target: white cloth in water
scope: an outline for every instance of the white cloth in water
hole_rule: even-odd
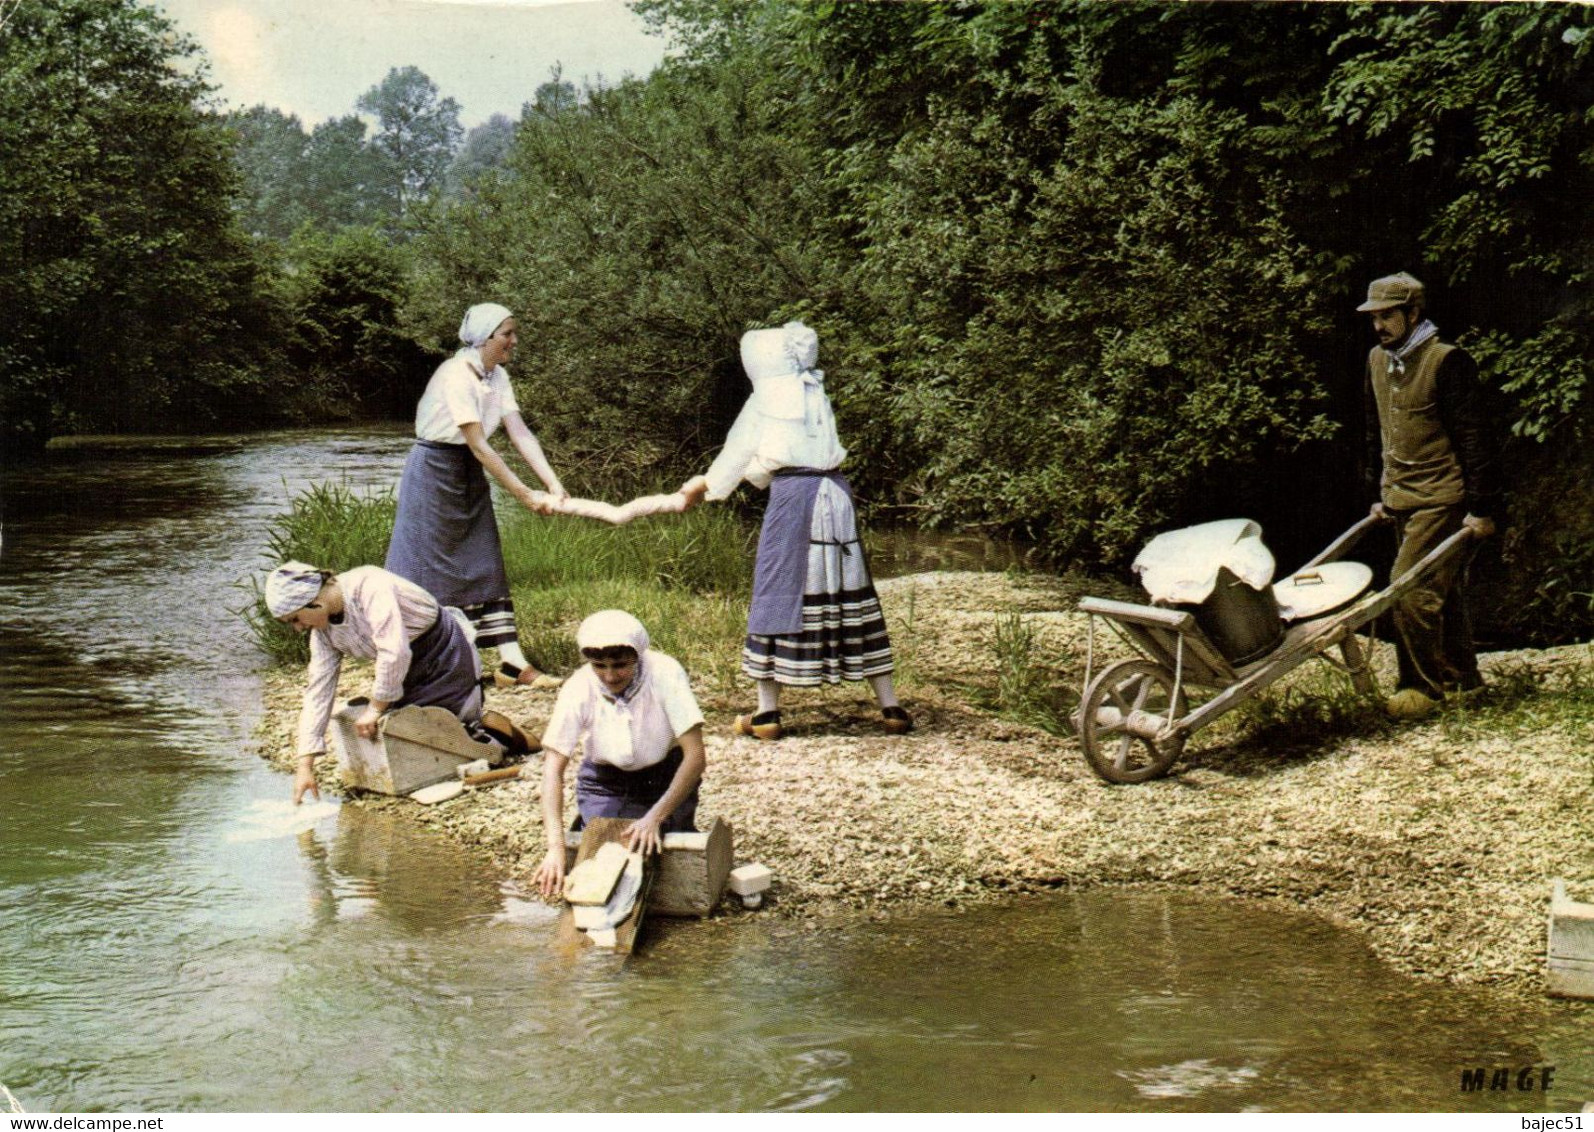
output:
[[[1212,593],[1219,569],[1226,568],[1257,591],[1271,584],[1276,561],[1261,539],[1260,525],[1248,519],[1230,519],[1206,523],[1157,535],[1144,547],[1131,566],[1149,595],[1155,600],[1183,604],[1200,604]]]
[[[239,827],[228,831],[224,839],[227,843],[242,843],[294,836],[313,827],[326,818],[336,816],[341,808],[337,802],[329,800],[307,800],[296,806],[288,798],[257,799],[240,817]]]

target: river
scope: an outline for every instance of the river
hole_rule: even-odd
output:
[[[1181,895],[1096,892],[1025,898],[1000,908],[813,923],[755,916],[661,924],[638,957],[566,956],[552,947],[554,914],[475,855],[391,816],[331,805],[310,825],[286,808],[287,782],[249,747],[260,709],[260,664],[235,615],[272,518],[311,479],[340,479],[354,486],[394,484],[408,443],[401,430],[73,442],[5,476],[0,606],[0,1078],[31,1111],[835,1110],[1568,1110],[1594,1094],[1594,1067],[1579,1008],[1415,982],[1382,966],[1352,933],[1273,907]],[[1463,1069],[1554,1065],[1552,1091],[1460,1091]],[[947,540],[937,557],[1007,564],[986,545]]]

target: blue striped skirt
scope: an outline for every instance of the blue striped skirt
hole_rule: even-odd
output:
[[[742,658],[742,672],[756,680],[773,680],[786,686],[813,686],[888,674],[894,667],[889,635],[858,533],[854,508],[846,480],[838,473],[803,473],[777,475],[773,482],[755,568],[754,596]]]

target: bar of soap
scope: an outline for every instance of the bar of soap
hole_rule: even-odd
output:
[[[422,788],[408,795],[412,800],[427,805],[431,805],[450,800],[461,795],[464,789],[462,782],[455,780],[439,782]]]
[[[564,893],[566,900],[573,905],[604,905],[613,892],[628,862],[629,854],[625,847],[617,842],[609,842],[600,847],[593,856],[575,866],[565,880]]]
[[[728,879],[730,889],[739,896],[749,896],[764,892],[770,888],[772,879],[771,871],[764,865],[757,863],[751,863],[737,867],[730,872]]]
[[[664,850],[685,850],[702,852],[706,850],[708,842],[708,834],[704,832],[670,832],[663,836],[662,842]]]

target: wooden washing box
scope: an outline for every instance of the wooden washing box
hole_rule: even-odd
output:
[[[378,739],[370,740],[358,736],[354,724],[366,708],[366,700],[350,700],[332,714],[328,733],[338,761],[340,781],[346,787],[391,795],[408,795],[423,787],[456,778],[460,766],[483,758],[493,765],[502,761],[504,750],[494,742],[473,739],[453,713],[445,708],[406,706],[388,714],[379,725]]]
[[[664,836],[664,851],[660,856],[647,900],[647,913],[675,917],[704,917],[715,909],[725,889],[733,858],[733,828],[727,820],[715,818],[707,820],[705,829],[695,833],[669,833]],[[571,868],[582,837],[581,832],[567,831],[565,837],[567,852],[566,868]]]
[[[1571,900],[1566,893],[1564,880],[1557,878],[1553,883],[1549,917],[1547,987],[1551,995],[1576,998],[1594,998],[1594,904]]]

